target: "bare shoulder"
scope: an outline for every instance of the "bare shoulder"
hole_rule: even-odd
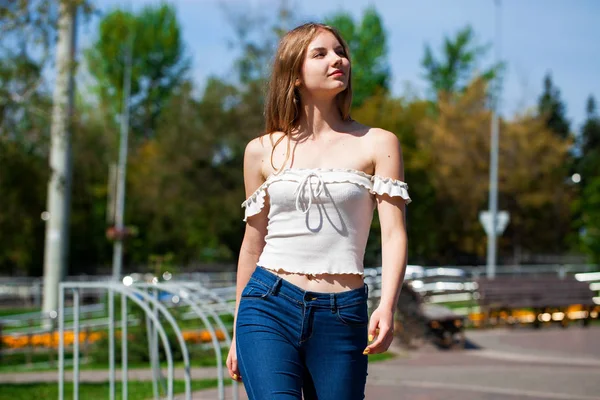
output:
[[[246,154],[257,156],[257,155],[267,153],[271,151],[277,141],[286,135],[281,132],[273,132],[275,133],[261,135],[253,139],[247,144],[246,149]]]
[[[370,128],[365,138],[368,142],[371,153],[375,174],[401,180],[403,177],[403,165],[401,144],[398,138],[394,133],[384,129],[378,128]]]
[[[251,176],[253,181],[264,181],[263,167],[266,153],[265,148],[265,138],[261,136],[255,138],[248,142],[245,149],[244,156],[244,174],[247,180]]]
[[[265,138],[262,136],[253,139],[247,143],[245,150],[245,157],[252,159],[254,161],[261,158],[264,152],[264,146]]]
[[[274,146],[280,138],[286,136],[281,132],[273,132],[275,133],[261,135],[253,139],[246,145],[245,154],[245,163],[246,169],[253,170],[260,173],[264,180],[268,176],[270,175],[270,157]]]
[[[379,150],[383,147],[391,146],[395,148],[400,147],[400,142],[398,138],[394,133],[384,129],[372,127],[370,127],[366,135],[365,134],[365,139],[368,140],[374,149]]]

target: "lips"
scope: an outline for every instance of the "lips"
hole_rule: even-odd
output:
[[[336,70],[334,71],[327,76],[340,76],[344,75],[344,72],[340,70]]]

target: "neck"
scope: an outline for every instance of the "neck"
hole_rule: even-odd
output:
[[[335,98],[321,99],[315,99],[309,98],[307,99],[303,97],[302,101],[303,105],[301,112],[301,117],[299,123],[300,132],[302,136],[312,137],[314,139],[319,138],[322,134],[332,130],[337,131],[341,129],[343,122],[342,118],[337,108]]]

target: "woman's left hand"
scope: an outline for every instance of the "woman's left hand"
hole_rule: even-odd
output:
[[[387,351],[393,340],[394,314],[394,310],[386,307],[378,307],[372,314],[370,319],[368,332],[369,336],[369,342],[373,341],[373,343],[369,344],[364,351],[363,354],[375,354]]]

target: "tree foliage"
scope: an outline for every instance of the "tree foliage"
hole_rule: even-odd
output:
[[[445,36],[440,55],[436,56],[429,45],[425,45],[425,54],[422,60],[421,64],[425,71],[425,77],[430,85],[430,93],[434,99],[440,92],[455,93],[464,91],[473,79],[478,77],[487,82],[494,80],[503,71],[503,64],[499,63],[486,68],[480,66],[490,47],[476,43],[476,37],[472,27],[466,26],[457,32],[453,38]]]
[[[544,79],[544,89],[538,101],[538,107],[540,114],[544,115],[548,128],[561,138],[567,138],[570,134],[570,123],[566,116],[566,108],[560,97],[560,90],[556,87],[554,85],[550,74],[547,74]]]
[[[588,185],[584,189],[582,202],[583,216],[583,246],[585,250],[590,256],[592,262],[600,264],[600,177],[597,175],[590,180]]]
[[[43,74],[52,58],[57,29],[58,2],[48,0],[4,1],[0,9],[0,223],[0,272],[5,273],[39,275],[42,270],[44,239],[44,222],[40,217],[45,209],[47,181],[49,177],[48,162],[51,97]],[[88,1],[74,0],[84,18],[90,15],[92,8]]]
[[[478,213],[487,208],[488,178],[489,174],[490,112],[486,107],[485,82],[480,79],[473,82],[459,98],[445,95],[440,98],[438,116],[424,120],[419,138],[421,149],[426,155],[427,168],[437,196],[447,204],[448,210],[438,210],[438,220],[443,222],[439,229],[447,230],[449,244],[459,252],[453,258],[459,257],[460,253],[473,254],[483,257],[485,253],[485,235],[478,219]],[[503,248],[519,246],[531,250],[549,249],[557,244],[556,237],[568,232],[569,202],[571,196],[563,179],[564,167],[570,142],[556,137],[545,126],[544,120],[534,115],[523,115],[512,121],[502,121],[500,132],[499,173],[500,208],[510,212],[511,222],[501,243]]]
[[[118,115],[122,108],[124,74],[127,57],[131,54],[131,84],[132,112],[131,123],[134,131],[139,137],[148,138],[154,135],[159,116],[171,93],[181,82],[189,65],[189,61],[185,54],[181,31],[174,7],[165,3],[157,7],[151,6],[144,7],[138,14],[120,10],[113,11],[105,16],[100,23],[97,39],[86,52],[86,59],[89,70],[96,81],[96,91],[102,103],[112,115]]]
[[[582,184],[585,185],[591,179],[599,174],[600,168],[600,117],[597,112],[596,103],[594,97],[589,96],[586,107],[586,119],[581,130],[579,150],[580,154],[578,162],[578,170],[582,176]]]
[[[591,257],[592,261],[600,263],[600,232],[598,228],[600,225],[600,155],[600,118],[597,112],[595,98],[591,96],[587,100],[586,110],[587,116],[581,131],[579,148],[580,154],[577,163],[577,171],[581,176],[581,194],[582,198],[580,204],[581,218],[577,226],[582,230],[583,248]]]
[[[228,97],[213,98],[216,91],[221,95],[229,91],[233,97],[236,93],[235,88],[213,81],[199,102],[192,97],[192,85],[187,83],[173,96],[161,118],[156,138],[146,141],[131,160],[129,215],[133,224],[140,227],[140,234],[132,243],[132,262],[144,263],[148,254],[165,254],[176,249],[176,262],[209,261],[231,261],[239,250],[226,240],[228,230],[233,229],[237,238],[242,227],[240,215],[231,211],[239,209],[239,199],[243,197],[243,185],[238,174],[231,170],[231,159],[225,158],[218,160],[220,143],[230,132],[231,125],[224,125],[224,121],[241,121],[236,109],[213,103]],[[210,121],[202,112],[208,112],[218,121]]]

